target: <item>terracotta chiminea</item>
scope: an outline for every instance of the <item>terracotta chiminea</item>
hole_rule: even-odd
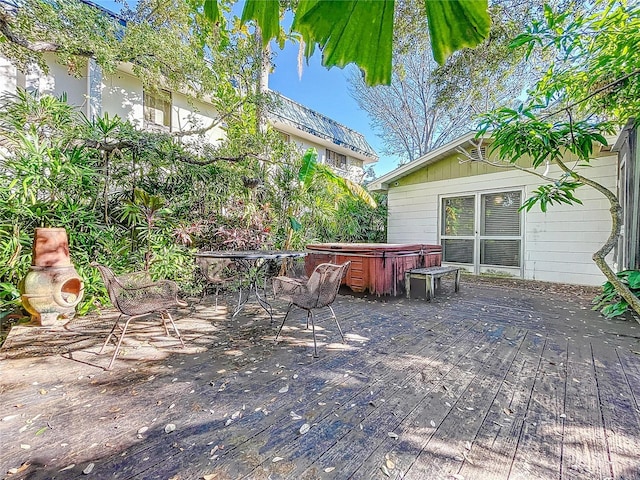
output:
[[[21,297],[24,308],[32,315],[32,321],[44,326],[48,326],[66,323],[66,320],[58,321],[59,316],[67,318],[75,313],[75,307],[81,301],[84,291],[84,284],[72,265],[70,257],[66,231],[62,228],[36,228],[34,236],[32,261],[32,265],[29,270],[21,285],[22,296]]]

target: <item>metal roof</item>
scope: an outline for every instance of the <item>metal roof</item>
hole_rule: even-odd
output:
[[[273,91],[274,100],[269,109],[269,117],[303,131],[373,159],[378,159],[377,154],[368,143],[362,134],[345,126],[326,116],[292,100],[277,92]]]

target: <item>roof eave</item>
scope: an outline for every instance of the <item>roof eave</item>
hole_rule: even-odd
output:
[[[296,127],[290,123],[282,120],[272,114],[270,122],[274,128],[288,134],[292,134],[305,140],[318,144],[354,158],[361,160],[365,164],[370,164],[378,161],[378,157],[364,152],[357,148],[347,144],[342,145],[336,143],[330,139],[319,136]]]

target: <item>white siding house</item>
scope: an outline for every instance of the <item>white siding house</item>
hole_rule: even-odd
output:
[[[605,279],[590,257],[606,240],[610,233],[611,221],[608,201],[591,187],[580,187],[575,194],[584,205],[551,205],[544,214],[536,205],[528,212],[518,210],[522,204],[542,182],[537,176],[511,168],[502,168],[471,160],[457,151],[461,147],[471,151],[474,134],[470,133],[407,164],[374,181],[368,188],[388,192],[388,243],[434,243],[443,245],[443,264],[459,265],[476,274],[487,272],[507,274],[527,279],[589,285],[601,285]],[[601,152],[582,173],[615,192],[617,179],[617,155],[610,152]],[[559,171],[552,166],[547,175],[558,178]]]
[[[46,76],[36,68],[26,74],[22,73],[0,56],[0,93],[14,93],[18,87],[59,96],[66,93],[69,104],[77,105],[88,118],[106,113],[130,121],[139,128],[169,131],[185,131],[208,126],[217,118],[217,112],[211,103],[191,97],[181,92],[162,91],[153,93],[146,92],[141,81],[135,76],[130,64],[121,64],[114,75],[105,75],[93,61],[88,62],[86,70],[79,78],[69,75],[64,67],[58,64],[54,55],[45,57],[50,70]],[[378,157],[362,134],[350,129],[323,115],[299,104],[273,91],[277,100],[267,118],[274,128],[286,135],[289,140],[297,143],[302,152],[311,147],[317,149],[319,161],[330,164],[338,173],[357,181],[362,179],[365,165],[377,161]],[[207,131],[205,138],[213,145],[226,137],[223,128],[217,126]]]

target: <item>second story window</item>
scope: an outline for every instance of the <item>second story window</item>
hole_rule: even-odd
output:
[[[160,90],[153,92],[145,90],[143,99],[144,107],[144,120],[146,128],[160,128],[164,130],[171,130],[171,92],[164,90]]]
[[[279,131],[278,130],[278,134],[279,134],[281,139],[286,143],[289,143],[291,140],[291,138],[289,134]]]
[[[326,148],[326,158],[325,162],[329,165],[343,170],[347,170],[347,163],[346,156],[342,154],[336,152]]]

